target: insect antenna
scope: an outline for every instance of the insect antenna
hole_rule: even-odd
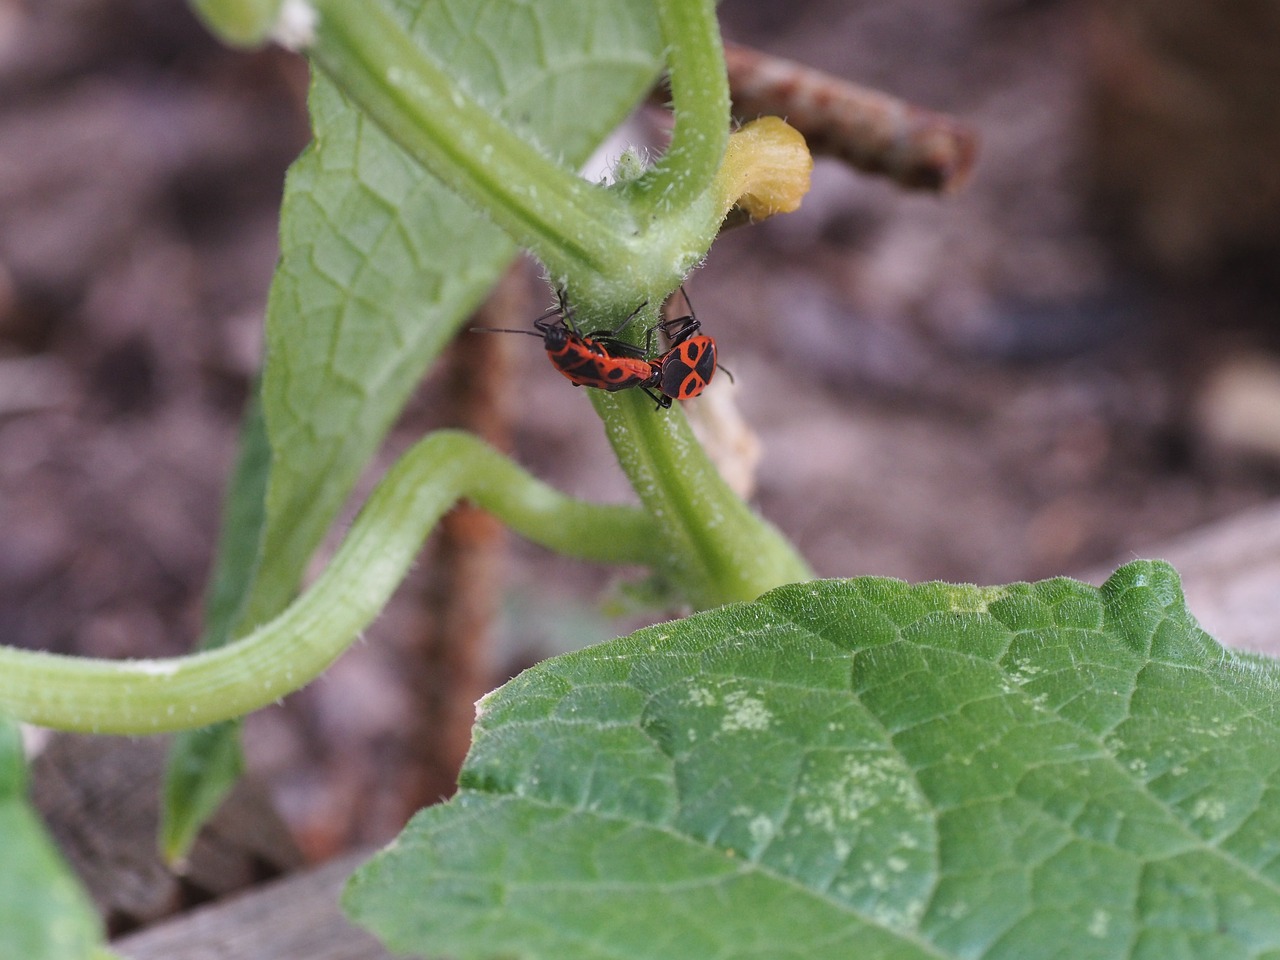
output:
[[[496,332],[521,334],[533,336],[542,339],[544,334],[525,329],[494,328],[492,327],[471,327],[468,332],[489,333],[496,333]]]
[[[536,330],[483,327],[475,327],[469,328],[469,332],[499,332],[524,334],[540,338],[544,337],[543,327],[539,326],[558,314],[563,315],[566,306],[561,293],[560,305],[549,309],[532,322]]]

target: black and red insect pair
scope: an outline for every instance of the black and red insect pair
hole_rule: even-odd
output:
[[[641,348],[620,340],[620,335],[643,308],[643,303],[615,329],[582,334],[575,324],[569,305],[561,291],[558,306],[534,321],[535,331],[474,328],[486,332],[509,332],[541,337],[549,359],[562,375],[578,386],[587,386],[612,392],[632,388],[640,388],[662,409],[669,408],[674,400],[686,400],[697,396],[706,388],[718,366],[716,345],[711,337],[698,333],[701,325],[690,307],[690,315],[659,322],[647,331],[645,348]],[[652,341],[657,330],[667,337],[670,347],[658,356],[652,356]]]

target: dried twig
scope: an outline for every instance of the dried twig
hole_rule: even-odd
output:
[[[969,176],[977,154],[977,132],[952,117],[917,107],[886,94],[865,88],[803,65],[736,44],[726,43],[725,53],[735,117],[745,121],[765,114],[782,116],[805,136],[812,153],[836,156],[863,172],[885,174],[901,186],[942,192],[957,189]]]

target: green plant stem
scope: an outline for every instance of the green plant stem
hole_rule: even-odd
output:
[[[773,587],[813,578],[813,573],[778,530],[757,515],[726,484],[694,436],[680,407],[655,412],[652,401],[637,391],[613,394],[592,390],[592,398],[625,473],[661,531],[665,553],[660,570],[670,578],[695,608],[704,609],[737,601],[753,600]]]
[[[209,29],[227,43],[238,46],[253,46],[263,42],[277,22],[282,0],[189,0],[189,4]]]
[[[472,202],[521,245],[535,251],[556,273],[586,268],[602,273],[632,257],[626,239],[635,232],[629,211],[619,198],[586,182],[545,155],[464,92],[409,36],[402,25],[378,3],[354,3],[349,0],[312,0],[318,16],[317,38],[309,51],[314,60],[351,99],[427,169]]]
[[[682,410],[654,411],[651,400],[638,392],[608,394],[592,390],[592,399],[621,465],[636,492],[661,529],[667,553],[661,569],[697,609],[754,598],[778,585],[812,578],[812,572],[778,530],[758,516],[729,489],[692,434]],[[652,170],[629,187],[634,202],[651,212],[651,239],[665,230],[668,267],[679,280],[706,252],[719,225],[720,213],[712,184],[722,162],[728,138],[729,99],[722,49],[713,3],[702,0],[657,0],[663,36],[668,46],[671,88],[676,121],[670,149]],[[658,305],[673,287],[659,283],[643,288],[650,305],[642,321],[631,325],[630,336],[636,338],[657,319]],[[626,316],[635,303],[593,304],[586,302],[587,314]],[[648,279],[663,277],[657,270]]]
[[[341,0],[315,0],[320,24],[312,55],[352,99],[436,175],[477,204],[515,239],[540,257],[553,277],[567,279],[580,322],[588,328],[607,328],[647,299],[649,316],[707,251],[720,224],[720,198],[712,186],[729,138],[729,99],[722,49],[713,0],[653,0],[668,58],[675,122],[670,148],[649,173],[610,192],[586,183],[533,148],[467,95],[409,38],[401,24],[375,4],[357,5]],[[783,539],[728,490],[693,438],[679,410],[656,415],[638,393],[627,397],[594,396],[611,440],[634,488],[662,530],[663,571],[672,574],[693,604],[701,607],[754,597],[774,586],[810,576],[810,571]],[[645,325],[637,322],[628,333],[639,338]]]
[[[493,449],[469,434],[443,430],[424,439],[404,454],[375,489],[330,564],[312,586],[278,617],[230,645],[187,656],[161,660],[110,661],[0,648],[0,710],[20,720],[56,728],[99,733],[150,734],[199,726],[242,715],[268,704],[308,683],[342,653],[383,607],[441,514],[464,496],[530,539],[563,554],[600,562],[657,565],[662,559],[660,532],[649,516],[636,508],[588,504],[568,498],[536,480]]]
[[[722,160],[729,134],[730,100],[725,63],[714,3],[709,0],[657,0],[658,17],[668,53],[669,78],[675,121],[669,148],[655,166],[634,185],[639,201],[649,213],[667,217],[678,216],[690,206],[703,203]]]

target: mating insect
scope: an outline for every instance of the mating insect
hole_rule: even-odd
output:
[[[668,408],[674,399],[685,400],[698,396],[708,385],[718,366],[716,345],[713,338],[697,333],[701,323],[692,314],[657,324],[669,338],[670,346],[666,352],[649,362],[654,371],[652,382],[644,386],[656,387],[661,397],[654,397],[660,408]]]
[[[582,334],[577,328],[565,296],[561,290],[558,306],[533,321],[534,331],[491,328],[472,328],[484,332],[509,332],[541,337],[549,359],[561,374],[578,386],[587,386],[612,392],[630,388],[640,388],[662,409],[670,408],[674,399],[685,400],[698,396],[706,387],[718,366],[716,347],[713,338],[698,333],[700,325],[685,294],[691,314],[656,324],[646,332],[646,345],[643,349],[622,341],[618,338],[646,304],[640,304],[616,329]],[[663,354],[651,356],[654,333],[660,329],[671,344]]]

